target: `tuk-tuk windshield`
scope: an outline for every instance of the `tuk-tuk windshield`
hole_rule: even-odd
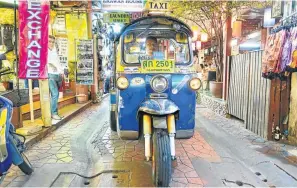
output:
[[[123,48],[124,46],[124,59],[125,63],[130,64],[137,64],[144,60],[173,60],[177,64],[188,64],[190,61],[190,53],[188,35],[182,32],[176,32],[171,30],[165,31],[166,30],[159,31],[155,30],[147,31],[140,30],[136,31],[131,31],[125,34],[123,38],[124,43]]]

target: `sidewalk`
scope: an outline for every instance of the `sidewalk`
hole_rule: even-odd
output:
[[[296,163],[297,165],[297,147],[276,142],[277,141],[268,141],[254,133],[244,128],[244,123],[238,120],[234,119],[225,118],[215,113],[201,105],[198,105],[198,112],[204,117],[213,123],[218,125],[224,129],[224,130],[232,135],[237,138],[249,142],[251,147],[256,148],[260,152],[266,154],[273,154],[277,155],[277,154],[284,157],[291,162]]]
[[[48,187],[51,185],[59,187],[81,187],[85,186],[100,187],[104,186],[111,187],[153,187],[151,179],[151,162],[146,162],[144,155],[144,140],[120,140],[115,132],[111,131],[109,127],[109,102],[106,98],[100,105],[93,105],[58,129],[45,137],[41,142],[34,144],[26,153],[35,170],[31,176],[26,176],[16,167],[12,167],[2,186]],[[288,160],[293,156],[288,154],[293,148],[272,142],[266,142],[244,128],[241,123],[215,114],[209,109],[199,106],[197,110],[195,136],[189,139],[176,139],[176,151],[177,159],[173,164],[172,180],[170,186],[172,187],[237,186],[227,181],[236,180],[254,185],[263,187],[272,186],[297,186],[297,181],[293,180],[297,173],[296,165]],[[111,173],[103,174],[92,179],[85,179],[73,174],[58,175],[62,172],[75,172],[89,177],[103,170],[125,170],[121,173]],[[255,172],[263,174],[260,177]],[[274,165],[269,164],[277,164],[281,169]]]

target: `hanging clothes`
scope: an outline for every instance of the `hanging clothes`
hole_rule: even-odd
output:
[[[262,73],[263,77],[271,79],[275,78],[278,73],[279,73],[279,68],[278,70],[280,59],[285,42],[287,35],[287,31],[283,30],[280,30],[282,31],[269,35],[267,42],[266,42],[264,54],[262,60]]]
[[[292,46],[291,37],[291,33],[289,31],[285,31],[285,36],[283,45],[281,53],[279,55],[279,62],[277,66],[277,68],[275,72],[276,74],[280,74],[284,72],[287,64],[291,61],[291,50]]]
[[[286,63],[286,71],[289,72],[297,72],[297,27],[293,27],[295,28],[291,29],[291,36],[290,40],[292,45],[291,48],[291,50],[289,56],[290,60]]]

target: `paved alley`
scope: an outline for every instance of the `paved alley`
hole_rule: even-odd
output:
[[[134,141],[120,140],[117,135],[109,129],[109,106],[108,97],[99,105],[93,105],[25,152],[35,170],[31,176],[26,176],[16,167],[12,167],[2,186],[13,187],[23,186],[28,187],[102,187],[106,186],[113,187],[120,186],[131,187],[136,186],[146,187],[153,186],[151,182],[151,164],[144,161],[144,143],[143,139]],[[293,158],[288,157],[286,151],[294,148],[271,142],[267,142],[245,129],[240,122],[224,118],[215,114],[202,106],[198,106],[196,121],[197,128],[194,137],[189,139],[176,140],[176,146],[177,160],[173,163],[174,167],[172,178],[171,187],[229,186],[297,186],[296,176],[297,172],[297,167]],[[94,176],[103,170],[107,172],[98,176]],[[90,179],[82,176],[94,177]]]

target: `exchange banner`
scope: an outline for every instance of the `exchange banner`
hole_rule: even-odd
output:
[[[144,73],[174,73],[175,63],[173,60],[142,60],[141,63],[141,72]]]
[[[94,73],[93,50],[93,40],[76,40],[76,57],[77,61],[76,74],[76,83],[82,85],[93,85],[94,81]]]
[[[24,79],[44,79],[48,78],[46,64],[47,66],[48,46],[48,33],[49,17],[50,5],[48,0],[30,0],[24,1],[20,0],[18,5],[19,15],[19,72],[19,78]]]

